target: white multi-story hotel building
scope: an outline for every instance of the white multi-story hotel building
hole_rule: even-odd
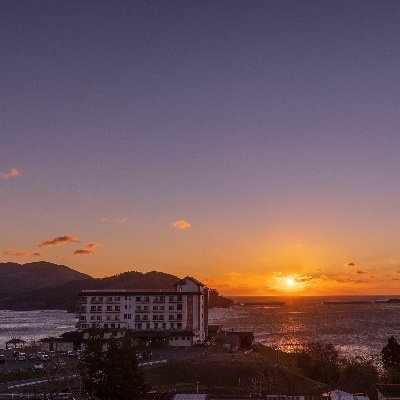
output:
[[[207,336],[208,324],[208,289],[201,283],[192,277],[186,277],[176,283],[171,291],[139,289],[83,290],[80,294],[81,301],[78,328],[82,330],[97,327],[107,330],[124,330],[141,344],[155,343],[160,344],[168,344],[174,346],[190,346],[195,344],[204,343]]]

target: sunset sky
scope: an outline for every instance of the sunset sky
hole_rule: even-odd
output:
[[[107,276],[128,270],[149,271],[154,269],[182,276],[191,275],[228,295],[329,294],[398,294],[400,290],[400,1],[189,1],[4,1],[0,4],[0,261],[27,262],[45,260],[66,265],[94,276]]]

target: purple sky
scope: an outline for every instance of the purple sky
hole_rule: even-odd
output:
[[[181,275],[190,274],[219,287],[223,293],[263,293],[278,290],[281,276],[309,277],[309,285],[335,282],[342,293],[397,291],[400,265],[400,184],[400,132],[400,3],[395,1],[162,1],[2,1],[0,5],[0,225],[0,261],[26,262],[43,258],[66,264],[93,275],[103,276],[130,269],[157,269]],[[39,243],[63,236],[77,237],[78,243],[38,248]],[[187,220],[186,230],[173,227],[175,220]],[[94,256],[73,255],[75,249],[88,250]],[[6,178],[13,167],[20,175]],[[88,243],[102,243],[91,248]]]

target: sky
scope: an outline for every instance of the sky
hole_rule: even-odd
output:
[[[25,1],[3,0],[0,7],[0,261],[22,263],[43,260],[66,265],[99,278],[130,270],[145,271],[157,270],[182,276],[191,275],[227,295],[305,295],[398,294],[400,287],[400,131],[400,3],[396,1],[259,1],[255,0],[203,1]]]

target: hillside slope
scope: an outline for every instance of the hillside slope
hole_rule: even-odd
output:
[[[9,262],[5,263],[0,263],[0,299],[4,299],[17,296],[33,290],[58,285],[75,280],[90,279],[90,276],[76,271],[64,265],[60,265],[42,261],[24,264],[21,264]]]
[[[30,290],[26,290],[6,299],[0,300],[0,309],[25,310],[50,309],[65,309],[72,312],[78,310],[78,295],[81,290],[86,289],[159,289],[172,290],[174,285],[180,278],[170,274],[154,271],[143,273],[135,271],[131,271],[105,278],[96,278],[76,279],[56,285]],[[234,305],[232,301],[219,296],[214,293],[211,297],[211,301],[210,306],[227,306]]]

